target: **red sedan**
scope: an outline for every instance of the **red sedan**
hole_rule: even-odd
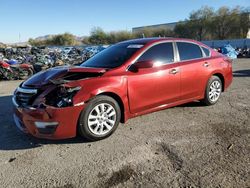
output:
[[[218,101],[222,92],[232,83],[232,65],[229,59],[203,44],[193,40],[173,38],[145,38],[126,41],[113,45],[88,60],[77,67],[59,67],[50,69],[36,74],[21,84],[16,90],[13,97],[13,102],[15,106],[14,120],[16,124],[20,129],[37,137],[51,139],[61,139],[75,137],[77,133],[90,140],[99,140],[110,136],[116,129],[120,122],[124,123],[130,118],[144,114],[186,103],[196,100],[200,100],[206,105],[213,105]]]

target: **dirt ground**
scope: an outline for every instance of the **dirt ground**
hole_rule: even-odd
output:
[[[219,102],[213,106],[206,107],[197,102],[183,105],[129,120],[126,124],[121,124],[113,135],[107,139],[96,142],[87,142],[80,138],[61,141],[49,141],[36,139],[19,132],[12,121],[12,113],[11,94],[21,81],[0,82],[0,187],[71,187],[173,187],[250,187],[250,59],[243,59],[234,61],[234,80],[232,85],[222,96]]]

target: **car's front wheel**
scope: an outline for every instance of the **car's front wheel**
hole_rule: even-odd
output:
[[[120,121],[121,115],[121,113],[119,105],[116,100],[115,101],[112,97],[101,95],[97,96],[90,101],[88,103],[86,107],[82,112],[79,119],[78,132],[79,130],[80,135],[92,141],[99,140],[103,139],[111,135],[116,129]]]
[[[209,80],[207,84],[205,94],[205,99],[204,97],[203,102],[207,105],[212,105],[216,103],[219,99],[221,95],[222,91],[222,83],[220,78],[216,76],[212,76]]]

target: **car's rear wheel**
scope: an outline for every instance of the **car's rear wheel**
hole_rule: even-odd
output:
[[[99,140],[103,139],[111,135],[116,129],[120,121],[121,115],[121,113],[119,105],[116,100],[115,101],[112,97],[101,95],[100,95],[89,101],[86,107],[82,112],[79,119],[78,132],[79,130],[80,135],[92,141]]]
[[[207,84],[205,94],[205,99],[204,97],[203,102],[207,105],[212,105],[216,103],[219,99],[221,95],[222,91],[222,83],[220,78],[216,76],[212,76],[209,80]]]

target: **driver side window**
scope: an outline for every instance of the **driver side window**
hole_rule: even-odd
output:
[[[173,46],[172,42],[166,42],[168,43],[164,43],[158,44],[150,48],[145,52],[144,53],[137,61],[137,62],[150,61],[158,61],[163,63],[161,64],[164,64],[174,62],[174,57]]]

